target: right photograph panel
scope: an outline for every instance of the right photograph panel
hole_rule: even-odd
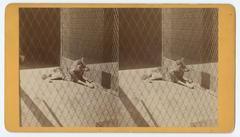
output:
[[[175,8],[136,8],[127,9],[118,9],[119,21],[119,96],[127,110],[131,111],[131,116],[138,126],[169,127],[214,127],[218,126],[218,88],[218,31],[218,9],[208,8],[191,9]]]

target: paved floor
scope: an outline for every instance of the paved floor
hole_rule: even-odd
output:
[[[75,83],[67,81],[53,81],[53,84],[41,79],[41,75],[49,73],[52,68],[43,68],[41,69],[26,69],[20,71],[20,76],[21,112],[21,126],[61,126],[65,127],[100,126],[121,126],[125,127],[129,126],[133,127],[137,126],[182,127],[217,126],[217,97],[213,95],[211,91],[200,89],[190,89],[180,85],[169,82],[161,81],[156,81],[151,83],[141,80],[142,75],[149,72],[152,69],[136,70],[125,70],[119,72],[119,96],[116,96],[115,92],[103,88],[99,85],[94,90]]]
[[[130,115],[119,98],[113,94],[111,94],[111,90],[107,90],[98,85],[97,88],[91,89],[79,84],[74,83],[69,81],[53,81],[53,84],[41,79],[41,75],[49,73],[52,68],[44,68],[40,69],[31,69],[21,70],[20,73],[21,81],[20,79],[21,86],[20,90],[21,98],[21,126],[62,126],[66,127],[99,126],[136,126]]]
[[[121,89],[130,99],[133,103],[136,108],[147,122],[149,126],[170,127],[184,127],[207,126],[217,126],[217,97],[212,94],[213,92],[208,90],[200,89],[190,89],[186,87],[170,82],[162,81],[155,81],[151,83],[142,80],[141,76],[150,72],[152,69],[139,69],[137,70],[124,70],[119,72],[119,82]]]

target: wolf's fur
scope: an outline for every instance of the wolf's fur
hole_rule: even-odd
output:
[[[189,85],[193,82],[191,80],[184,78],[184,73],[189,71],[189,70],[184,63],[183,58],[180,59],[175,61],[174,61],[172,65],[170,66],[166,66],[160,67],[152,71],[152,73],[148,75],[143,77],[143,78],[148,79],[150,83],[154,80],[161,80],[168,81],[180,84],[185,86],[193,88],[192,87],[192,85]]]

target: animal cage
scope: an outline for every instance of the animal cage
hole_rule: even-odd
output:
[[[143,8],[60,8],[23,8],[19,10],[20,38],[20,50],[24,60],[20,65],[20,125],[24,127],[145,127],[192,127],[217,126],[217,73],[218,51],[218,9],[177,9]],[[191,79],[197,86],[193,89],[173,82],[162,80],[156,80],[149,82],[142,77],[146,75],[150,75],[156,70],[164,68],[168,71],[175,61],[183,57],[190,71],[185,73],[184,77]],[[59,70],[67,76],[73,62],[83,57],[90,71],[83,76],[94,82],[95,87],[91,88],[75,83],[70,80],[47,80],[41,76],[50,76],[54,71]]]

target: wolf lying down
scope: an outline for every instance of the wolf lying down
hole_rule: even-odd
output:
[[[187,87],[193,89],[194,87],[193,81],[184,77],[184,73],[190,71],[186,66],[184,62],[184,58],[181,58],[181,59],[174,61],[174,62],[171,67],[165,68],[157,68],[157,69],[152,71],[149,75],[145,75],[141,78],[144,80],[149,81],[147,82],[151,83],[155,80],[161,80],[168,81],[182,85]]]
[[[52,70],[54,71],[47,75],[45,74],[42,75],[42,79],[45,80],[49,80],[50,83],[52,83],[52,80],[66,80],[74,82],[85,86],[90,88],[94,88],[95,86],[94,82],[90,80],[85,77],[84,78],[84,73],[90,71],[90,70],[86,65],[84,61],[84,60],[83,56],[82,58],[74,61],[67,72],[64,73],[63,69],[61,68],[56,68]]]

